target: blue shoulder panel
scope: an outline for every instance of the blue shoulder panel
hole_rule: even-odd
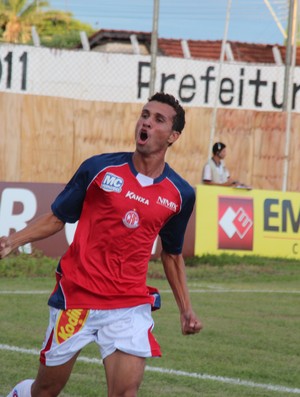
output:
[[[112,165],[119,165],[130,161],[133,153],[122,152],[120,153],[112,153],[97,155],[85,160],[80,166],[74,175],[65,187],[63,191],[59,194],[51,206],[52,211],[62,222],[74,223],[79,219],[87,189],[95,177],[105,168]]]
[[[179,213],[175,215],[164,225],[159,234],[161,238],[162,244],[163,249],[168,253],[173,254],[181,254],[184,240],[184,236],[188,222],[193,210],[195,201],[195,192],[193,188],[181,177],[173,170],[169,167],[169,173],[168,177],[176,187],[181,195],[182,201],[181,209]]]

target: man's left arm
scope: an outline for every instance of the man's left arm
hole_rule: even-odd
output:
[[[161,257],[164,268],[165,273],[174,295],[177,304],[179,309],[182,332],[184,335],[191,334],[199,333],[203,326],[201,321],[193,311],[191,303],[186,279],[185,264],[182,254],[170,254],[163,250],[161,254]]]

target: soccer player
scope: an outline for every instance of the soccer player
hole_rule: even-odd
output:
[[[202,322],[193,311],[186,282],[185,267],[182,251],[185,230],[194,205],[195,198],[194,189],[164,161],[167,148],[178,140],[186,122],[184,110],[173,96],[163,93],[157,93],[146,103],[136,124],[135,135],[136,148],[133,153],[114,153],[97,155],[84,161],[64,189],[53,202],[50,212],[42,216],[22,230],[9,236],[0,238],[0,258],[4,257],[21,245],[48,237],[61,230],[66,222],[78,222],[73,242],[57,264],[56,285],[49,299],[50,314],[49,324],[40,354],[40,366],[35,380],[28,379],[19,383],[10,393],[9,397],[53,397],[59,395],[67,382],[75,362],[82,348],[90,342],[97,342],[104,363],[109,397],[136,397],[143,377],[146,357],[161,356],[160,347],[152,333],[154,323],[150,312],[158,306],[159,293],[146,285],[147,270],[153,244],[159,233],[162,243],[162,263],[179,309],[182,334],[197,334],[202,328]]]

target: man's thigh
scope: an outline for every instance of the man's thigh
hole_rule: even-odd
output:
[[[54,396],[58,396],[59,394],[66,384],[71,374],[73,367],[80,352],[79,352],[68,361],[64,364],[55,366],[47,366],[40,364],[37,376],[32,386],[32,397]]]
[[[107,382],[108,392],[108,396],[114,396],[125,395],[136,396],[140,385],[142,381],[145,367],[145,358],[132,355],[117,350],[112,354],[106,357],[103,362],[104,364]]]

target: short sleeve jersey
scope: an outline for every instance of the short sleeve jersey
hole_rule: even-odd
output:
[[[114,153],[94,156],[83,163],[61,193],[56,198],[51,207],[54,214],[62,221],[72,223],[78,222],[73,241],[59,262],[57,270],[57,281],[55,289],[49,299],[49,305],[61,309],[79,308],[98,309],[108,309],[130,307],[145,303],[154,303],[146,284],[147,270],[153,244],[158,234],[160,235],[163,249],[170,254],[181,254],[186,227],[194,206],[195,192],[191,186],[166,164],[162,175],[147,186],[140,183],[132,161],[132,153]]]
[[[227,182],[227,181],[230,176],[229,172],[225,166],[224,162],[222,160],[218,166],[213,159],[209,159],[209,161],[204,165],[202,180],[204,181],[208,181],[221,184]]]

